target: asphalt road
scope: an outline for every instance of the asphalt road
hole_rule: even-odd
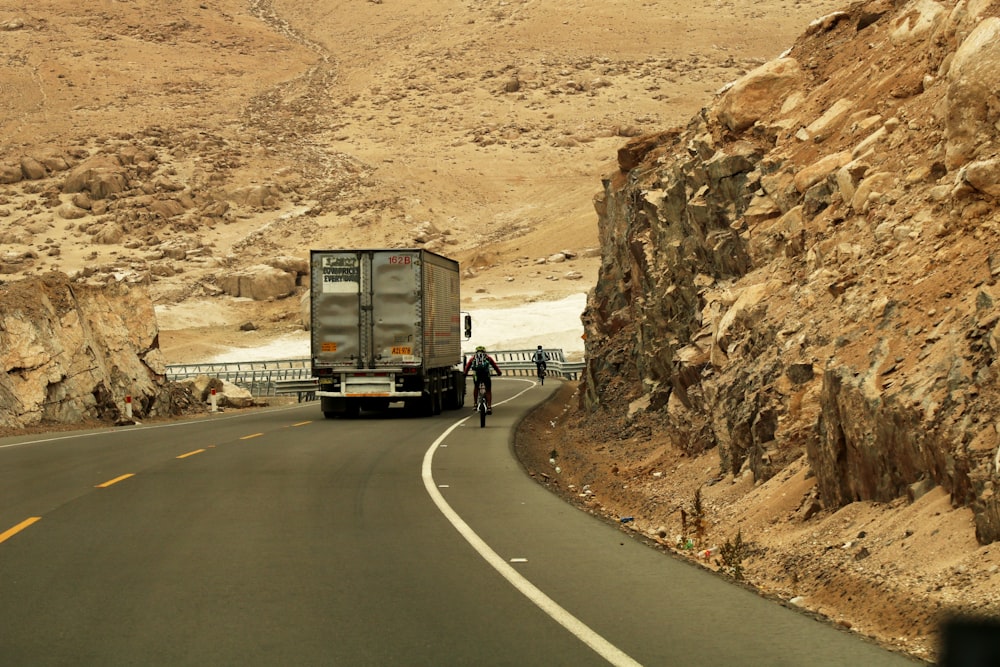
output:
[[[522,414],[550,392],[521,379],[495,381],[495,412],[483,430],[470,409],[422,419],[366,415],[356,420],[324,420],[316,404],[233,415],[223,413],[185,423],[0,440],[0,665],[768,665],[905,665],[914,663],[663,554],[628,536],[623,530],[572,508],[529,479],[511,456],[508,433]]]

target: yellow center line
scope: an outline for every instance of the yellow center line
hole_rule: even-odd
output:
[[[193,451],[180,455],[175,458],[179,459],[183,459],[207,451],[204,449],[198,449]]]
[[[240,438],[241,440],[245,440],[254,438],[259,437],[265,435],[262,433],[254,433],[256,434],[251,434]]]
[[[292,426],[295,427],[306,425],[312,423],[311,419],[310,421],[305,421],[293,424]]]
[[[32,517],[23,521],[15,526],[0,534],[0,543],[2,543],[28,527],[41,519],[41,517]]]
[[[106,488],[116,483],[124,480],[134,476],[134,473],[129,473],[97,485],[95,488]]]

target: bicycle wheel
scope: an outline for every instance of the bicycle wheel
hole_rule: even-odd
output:
[[[480,427],[483,428],[485,427],[487,413],[485,409],[480,409],[479,413],[480,415]]]

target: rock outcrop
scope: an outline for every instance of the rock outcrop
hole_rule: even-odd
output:
[[[585,314],[588,362],[582,399],[587,409],[663,425],[678,447],[693,453],[719,447],[724,475],[748,469],[765,481],[805,454],[815,477],[821,505],[831,510],[859,500],[889,502],[939,484],[957,505],[972,508],[981,544],[1000,539],[1000,503],[994,493],[1000,477],[1000,391],[996,359],[1000,349],[1000,218],[1000,113],[995,82],[1000,79],[1000,6],[981,0],[946,2],[918,0],[909,3],[867,2],[817,21],[784,57],[747,74],[685,127],[636,140],[619,153],[620,171],[608,177],[595,200],[604,254],[601,273]]]
[[[173,415],[188,399],[165,379],[165,366],[158,347],[156,322],[152,302],[141,288],[110,284],[100,289],[73,282],[62,274],[53,273],[0,286],[0,428],[20,428],[49,423],[77,423],[87,420],[118,422],[125,416],[126,396],[131,397],[134,417]]]
[[[275,267],[264,265],[257,265],[220,276],[218,280],[219,286],[225,293],[235,297],[250,298],[256,300],[264,300],[288,297],[295,293],[296,285],[296,274]]]

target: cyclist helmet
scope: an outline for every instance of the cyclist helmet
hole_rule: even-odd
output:
[[[478,352],[483,351],[483,353],[486,349],[485,346],[480,345],[476,347],[476,351]]]

